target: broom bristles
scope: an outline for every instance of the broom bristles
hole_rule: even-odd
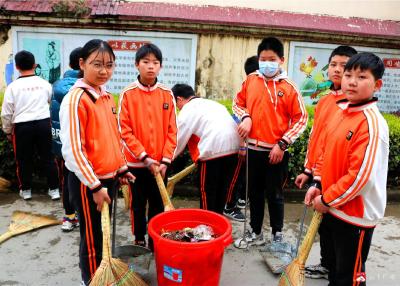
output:
[[[8,180],[2,177],[0,177],[0,191],[7,191],[11,185],[11,182]]]
[[[90,282],[90,286],[118,285],[128,285],[147,286],[147,284],[135,273],[129,269],[128,265],[119,259],[112,258],[111,254],[110,241],[110,226],[109,209],[108,204],[104,202],[101,214],[101,218],[103,237],[103,257],[101,262]]]
[[[298,260],[299,259],[295,259],[282,273],[279,282],[278,286],[300,286],[304,285],[304,265],[301,264]]]
[[[7,232],[0,237],[0,244],[13,236],[31,231],[40,228],[47,226],[60,224],[60,221],[53,217],[38,214],[34,214],[29,212],[18,211],[14,211],[12,215],[11,222],[8,228]]]
[[[315,211],[309,227],[300,247],[298,255],[286,268],[282,274],[279,280],[279,286],[300,286],[304,285],[304,267],[315,238],[318,229],[322,218],[322,214],[316,211]]]

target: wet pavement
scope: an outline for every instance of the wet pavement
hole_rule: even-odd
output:
[[[52,226],[14,237],[0,245],[0,285],[80,285],[80,272],[78,266],[79,233],[77,229],[69,233],[63,233],[59,226]],[[367,266],[367,277],[368,285],[384,286],[399,285],[400,277],[399,271],[400,267],[400,203],[388,205],[385,217],[375,230]],[[226,249],[222,266],[220,285],[276,285],[279,278],[268,269],[257,248],[251,248],[247,250],[238,250],[231,245]],[[9,225],[12,212],[16,210],[29,211],[46,215],[52,215],[61,220],[63,213],[61,201],[53,202],[46,194],[33,194],[32,201],[24,201],[15,193],[0,193],[0,233],[4,233]],[[285,224],[284,231],[286,240],[295,243],[303,210],[302,203],[286,203],[285,208]],[[130,244],[133,238],[130,231],[130,221],[128,213],[123,209],[124,199],[120,198],[118,202],[117,223],[117,245]],[[183,199],[174,197],[173,202],[176,208],[187,207],[197,208],[199,204],[197,198]],[[151,285],[157,285],[154,261],[152,259],[149,271],[143,278]],[[319,248],[317,240],[311,251],[308,263],[315,264],[319,259]],[[243,228],[243,223],[232,221],[233,230],[232,235],[234,239],[242,236]],[[306,285],[328,285],[327,280],[316,280],[306,279]],[[264,232],[267,239],[269,233],[267,211],[264,223]],[[309,212],[306,221],[307,225],[311,217],[311,212]]]

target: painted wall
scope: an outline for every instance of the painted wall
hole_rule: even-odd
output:
[[[283,1],[269,0],[248,0],[244,1],[230,0],[127,0],[131,2],[161,2],[176,3],[198,5],[209,5],[235,7],[245,7],[257,9],[264,9],[311,14],[320,14],[347,17],[355,17],[375,19],[400,21],[400,1],[396,0],[300,0],[287,0]]]
[[[11,31],[12,30],[8,31],[8,39],[4,44],[0,45],[0,92],[4,91],[4,90],[6,86],[6,74],[5,72],[11,59],[13,62],[12,47],[12,38]],[[4,35],[0,35],[1,38]]]

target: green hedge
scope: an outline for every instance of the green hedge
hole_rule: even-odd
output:
[[[389,127],[390,146],[389,161],[388,186],[391,187],[400,187],[400,117],[393,114],[383,114],[383,115],[387,122]],[[303,171],[304,160],[307,148],[307,143],[312,124],[313,124],[314,106],[307,106],[307,110],[309,115],[309,120],[306,129],[303,134],[288,150],[291,156],[289,163],[289,186],[293,188],[293,183],[296,176]],[[224,100],[219,102],[226,107],[230,113],[232,113],[231,104],[232,104],[230,100]]]
[[[391,114],[384,114],[384,118],[387,120],[390,132],[390,145],[389,164],[388,185],[391,187],[400,187],[400,120],[398,116]],[[313,119],[314,110],[314,106],[308,106],[307,110],[309,114],[309,121],[306,129],[302,136],[291,146],[288,148],[291,155],[291,159],[289,165],[289,172],[290,176],[289,185],[292,188],[294,179],[303,169],[304,158],[307,148],[307,142]],[[6,138],[5,134],[0,130],[0,175],[11,180],[15,181],[15,162],[11,144]],[[176,159],[171,168],[171,173],[175,173],[187,166],[191,164],[191,160],[186,150],[183,155]],[[224,100],[219,102],[222,103],[232,114],[231,104],[231,100]],[[187,178],[184,182],[186,184],[194,184],[196,179],[197,178],[193,175]],[[3,94],[0,92],[0,107],[2,104],[3,98]]]

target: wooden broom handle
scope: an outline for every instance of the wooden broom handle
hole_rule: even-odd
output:
[[[162,178],[160,173],[158,172],[155,176],[156,181],[158,186],[163,203],[165,212],[166,211],[169,210],[173,210],[174,208],[170,200],[169,196],[165,187],[164,182]]]
[[[110,239],[110,219],[109,208],[108,203],[104,201],[101,213],[101,221],[103,236],[103,252],[102,257],[105,258],[111,258]]]
[[[14,234],[13,232],[9,231],[5,232],[4,234],[0,235],[0,244],[12,237]]]
[[[310,225],[301,245],[300,248],[299,252],[298,257],[299,262],[304,266],[308,257],[314,241],[317,232],[322,219],[322,213],[315,211],[314,212],[313,217],[310,223]]]
[[[197,166],[193,163],[178,173],[168,179],[167,189],[169,196],[172,196],[173,190],[176,183],[177,183],[193,171],[196,167]]]

